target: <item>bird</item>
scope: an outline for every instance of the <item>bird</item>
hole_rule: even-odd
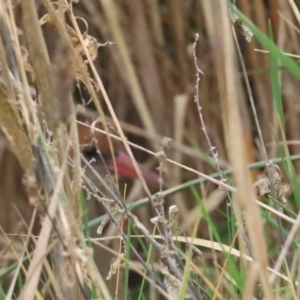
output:
[[[110,173],[115,174],[116,170],[118,177],[129,179],[138,179],[138,176],[131,159],[126,153],[121,142],[111,139],[112,143],[112,149],[110,149],[108,135],[103,133],[105,131],[102,122],[95,120],[94,114],[87,110],[81,107],[79,107],[76,114],[78,135],[80,151],[84,158],[89,161],[94,170],[103,178]],[[158,183],[159,176],[144,165],[137,164],[146,183],[153,186]],[[92,172],[88,172],[88,179],[94,178]],[[73,158],[73,150],[71,149],[69,155]],[[108,125],[109,129],[111,129],[112,125]],[[97,128],[102,131],[98,133]]]

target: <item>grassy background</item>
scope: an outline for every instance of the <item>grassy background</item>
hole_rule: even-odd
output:
[[[0,226],[0,299],[156,299],[160,298],[183,299],[188,296],[197,299],[299,299],[299,244],[298,237],[300,197],[299,179],[299,88],[300,70],[298,62],[299,47],[299,1],[256,0],[251,2],[243,0],[229,2],[218,0],[201,1],[157,0],[81,1],[68,6],[63,2],[24,0],[20,2],[7,0],[0,4],[1,30],[0,57],[1,65],[0,102]],[[82,180],[75,116],[76,104],[83,105],[114,124],[116,133],[129,150],[129,145],[123,134],[133,143],[144,149],[131,148],[135,158],[154,169],[159,165],[166,170],[162,175],[169,189],[161,188],[161,197],[151,198],[159,190],[158,186],[146,188],[144,183],[121,180],[119,187],[105,192],[104,198],[116,197],[117,206],[123,208],[123,198],[129,210],[109,222],[101,236],[95,234],[106,210],[96,201],[99,185],[89,186],[93,195],[90,201]],[[68,172],[68,150],[72,142],[74,149],[73,172]],[[259,196],[256,192],[260,177],[271,191]],[[106,280],[113,257],[116,261],[116,274]],[[150,219],[160,214],[165,222],[153,224]],[[168,210],[176,203],[179,213],[172,217]],[[272,159],[279,167],[265,168],[265,163]],[[168,146],[160,146],[164,136],[171,138]],[[249,43],[246,39],[250,31],[254,35]],[[228,15],[234,16],[235,23],[230,22]],[[100,199],[107,209],[107,201]],[[166,157],[157,154],[163,150]],[[197,72],[195,62],[202,72]],[[203,252],[200,256],[195,247]]]

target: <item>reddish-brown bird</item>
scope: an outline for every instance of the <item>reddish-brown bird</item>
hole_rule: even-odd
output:
[[[120,178],[130,178],[134,179],[138,178],[136,171],[130,158],[123,149],[121,142],[111,139],[114,153],[114,158],[109,145],[108,136],[104,133],[98,132],[94,128],[103,129],[102,123],[93,121],[90,116],[81,112],[77,114],[78,123],[77,124],[80,150],[85,159],[90,162],[92,167],[104,178],[110,172],[114,173],[115,169],[114,164],[115,159],[116,170]],[[147,184],[153,185],[158,183],[158,175],[146,168],[145,166],[139,165],[142,174]],[[86,168],[86,174],[89,179],[95,179],[92,172]],[[70,155],[72,158],[73,152],[71,149]]]

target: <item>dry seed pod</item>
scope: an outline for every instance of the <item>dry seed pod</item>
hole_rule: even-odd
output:
[[[271,191],[270,188],[270,182],[268,178],[264,176],[258,180],[254,183],[255,191],[256,189],[256,194],[260,196],[265,196],[269,195]]]
[[[271,163],[266,166],[266,167],[261,178],[254,183],[254,185],[257,195],[262,196],[272,196],[283,204],[284,204],[288,203],[285,197],[287,193],[287,187],[284,182],[282,177],[280,168],[276,165],[272,163]]]

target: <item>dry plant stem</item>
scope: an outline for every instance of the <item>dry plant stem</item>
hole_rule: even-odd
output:
[[[121,59],[122,57],[121,63],[124,64],[124,69],[126,70],[127,78],[126,82],[129,86],[129,90],[132,94],[132,97],[135,103],[136,108],[147,131],[154,135],[155,135],[156,131],[149,111],[137,76],[131,59],[129,53],[128,48],[124,39],[124,35],[118,20],[117,9],[116,4],[110,0],[105,1],[99,1],[103,7],[109,23],[120,53]],[[158,145],[153,142],[154,149],[158,149]],[[107,102],[106,98],[105,100],[106,104]]]
[[[165,43],[164,42],[164,36],[162,27],[161,16],[159,11],[159,7],[158,0],[147,0],[148,5],[150,10],[150,14],[154,36],[156,41],[159,46],[163,47]]]
[[[280,269],[282,265],[282,263],[286,258],[290,246],[293,241],[294,237],[296,233],[299,229],[300,223],[300,214],[298,214],[296,221],[293,225],[284,243],[281,251],[279,257],[278,257],[273,269],[276,271],[274,272],[279,272]],[[271,283],[273,283],[275,279],[275,273],[272,273],[270,279]]]
[[[268,160],[268,157],[263,137],[261,127],[259,122],[257,113],[253,97],[252,92],[247,74],[247,72],[245,64],[242,55],[241,50],[239,45],[234,27],[232,27],[232,30],[235,43],[236,46],[239,59],[242,69],[242,71],[244,78],[246,86],[247,92],[251,106],[252,111],[255,122],[256,128],[257,129],[260,142],[260,146],[262,147],[263,153],[263,158],[267,164]]]
[[[157,209],[158,224],[157,228],[159,232],[164,238],[165,248],[164,250],[167,254],[171,249],[176,252],[176,248],[171,236],[172,232],[168,230],[166,225],[168,222],[165,215],[164,206],[164,197],[162,196],[163,184],[164,160],[165,162],[166,155],[164,151],[164,146],[168,145],[164,145],[165,141],[161,141],[161,151],[157,154],[159,161],[159,168],[158,166],[159,174],[159,193],[156,194],[155,206]],[[183,268],[181,261],[177,255],[175,257],[176,259],[178,264]],[[166,144],[168,143],[167,141]]]
[[[169,147],[173,156],[173,159],[178,162],[182,162],[183,158],[182,155],[183,153],[182,148],[180,149],[174,147],[174,144],[179,145],[184,145],[182,144],[184,137],[185,123],[187,115],[187,109],[189,101],[189,98],[187,94],[183,94],[174,96],[174,115],[173,119],[174,137],[172,144],[172,147]],[[182,216],[188,215],[189,210],[185,201],[181,201],[181,196],[176,194],[174,198],[174,202],[177,205]],[[180,184],[181,180],[182,173],[180,168],[172,168],[171,171],[172,174],[171,179],[174,186]],[[172,143],[167,143],[169,145]]]
[[[221,267],[221,271],[219,275],[218,276],[218,280],[216,285],[215,290],[218,291],[220,290],[220,286],[222,281],[224,277],[224,274],[228,263],[228,259],[227,256],[224,262]],[[234,248],[233,247],[236,242],[238,236],[238,232],[236,232],[232,239],[230,247],[230,250]],[[212,300],[216,300],[216,294],[215,294]]]
[[[213,146],[210,140],[205,124],[202,113],[202,108],[200,104],[199,95],[199,90],[200,74],[204,74],[198,66],[197,60],[196,51],[197,42],[199,38],[199,34],[198,33],[195,35],[195,39],[193,45],[193,53],[194,63],[196,71],[196,76],[195,93],[194,100],[196,104],[201,124],[201,128],[205,136],[205,138],[209,147],[209,152],[212,157],[222,182],[224,179],[221,168],[220,168],[218,160],[218,153],[216,147]],[[249,239],[245,230],[243,228],[243,238],[247,246],[248,251],[251,256],[253,256],[251,245],[249,241]],[[232,211],[235,216],[234,210],[234,207],[228,190],[226,188],[226,194]]]
[[[127,208],[123,201],[116,196],[113,191],[109,188],[105,182],[99,175],[92,167],[86,159],[83,156],[82,159],[88,168],[93,172],[95,177],[98,178],[101,183],[111,195],[116,202],[116,203],[120,208],[133,223],[142,233],[148,241],[157,250],[161,257],[161,259],[175,275],[180,281],[182,277],[180,272],[166,251],[160,244],[158,244],[148,231],[137,218],[137,217],[132,214]],[[122,232],[122,237],[126,245],[128,242],[126,235],[120,227],[119,229],[118,223],[110,212],[108,208],[102,203],[104,207],[110,218],[118,229]],[[141,257],[135,249],[131,243],[130,246],[131,249],[143,265],[149,274],[153,274],[152,273],[149,268]],[[88,180],[87,182],[93,190],[97,193],[99,192],[97,188]],[[194,295],[194,299],[197,299],[195,292],[189,289],[189,294]],[[157,283],[164,289],[164,287],[158,279]],[[173,238],[168,234],[167,237],[168,241]],[[165,235],[161,234],[162,238]],[[180,262],[179,258],[176,259]],[[173,245],[173,239],[172,242]]]
[[[28,139],[20,124],[15,112],[11,104],[7,94],[4,86],[0,85],[0,107],[1,105],[0,114],[0,126],[10,143],[12,150],[16,156],[24,170],[28,170],[32,169],[33,165],[33,156],[30,144]]]
[[[52,286],[57,298],[60,299],[64,300],[64,297],[60,288],[60,285],[52,267],[50,264],[50,262],[45,259],[44,258],[43,265],[45,269],[45,276],[49,277],[49,284],[50,282]],[[48,246],[46,254],[45,252],[45,257],[50,254],[50,253],[53,249],[55,246],[57,242],[57,240],[53,240],[51,244],[49,245]],[[36,245],[36,241],[35,239],[35,243]]]
[[[260,144],[260,146],[263,152],[263,159],[265,160],[266,168],[269,180],[270,180],[271,192],[271,197],[274,199],[279,200],[276,198],[276,194],[275,190],[273,177],[269,169],[268,165],[270,161],[267,152],[262,133],[261,127],[259,122],[257,113],[254,101],[252,92],[247,74],[246,66],[245,65],[237,38],[236,33],[234,27],[232,27],[233,34],[234,40],[236,46],[239,59],[242,69],[243,76],[245,81],[247,92],[251,106],[252,111],[255,122],[256,128],[258,133]],[[277,217],[277,220],[279,224],[280,232],[280,236],[282,245],[284,244],[284,240],[283,229],[281,219]],[[278,207],[275,203],[275,208],[279,208]]]
[[[1,37],[0,42],[0,50],[1,72],[2,75],[0,79],[0,102],[1,106],[0,119],[0,126],[9,141],[11,145],[11,148],[18,160],[24,170],[28,170],[32,169],[33,165],[33,156],[29,140],[24,132],[20,123],[19,113],[16,105],[17,101],[17,97],[22,93],[20,85],[15,79],[13,75],[10,71],[6,61],[5,52]],[[3,24],[5,20],[1,6],[0,19]]]
[[[294,58],[300,58],[300,56],[298,55],[285,52],[282,51],[282,53],[286,55],[287,56]],[[269,50],[256,49],[254,50],[261,53],[270,54],[270,51]],[[300,33],[300,32],[299,28],[297,32]]]
[[[288,24],[288,26],[294,30],[295,32],[299,34],[300,32],[300,30],[297,25],[296,25],[282,12],[278,12],[278,14],[283,21]],[[292,54],[283,52],[285,55],[297,58],[299,58],[299,55]],[[270,51],[264,50],[255,49],[256,51],[264,53],[270,53]]]
[[[19,76],[14,74],[15,78],[14,80],[16,85],[22,89],[23,99],[19,103],[22,109],[23,119],[26,125],[28,134],[31,138],[32,132],[30,124],[29,115],[31,114],[32,117],[35,118],[35,113],[36,109],[32,100],[24,66],[22,59],[21,48],[18,37],[16,22],[15,21],[13,9],[11,1],[7,1],[6,3],[8,7],[8,12],[3,8],[2,3],[4,3],[0,1],[0,6],[3,18],[7,20],[7,23],[11,25],[9,29],[11,34],[10,39],[15,52],[18,66],[20,72]],[[21,77],[21,82],[18,81],[17,77]]]
[[[116,275],[117,277],[115,288],[115,298],[117,297],[120,283],[120,279],[122,279],[122,276],[120,274],[120,264],[118,264]],[[120,257],[122,254],[122,248],[123,242],[121,236],[120,237],[118,253],[117,257]],[[122,229],[122,233],[124,230],[124,223],[122,219],[120,227]],[[126,192],[124,192],[124,200],[125,198]]]
[[[1,63],[0,68],[1,74],[3,78],[1,78],[1,84],[5,86],[8,97],[10,100],[13,109],[17,117],[19,118],[18,112],[16,104],[17,104],[17,96],[15,92],[14,88],[12,84],[15,82],[10,79],[14,76],[10,73],[10,72],[6,57],[5,48],[4,50],[3,40],[1,36],[0,37],[0,61]],[[0,14],[0,21],[2,20],[2,24],[5,20],[3,19]]]
[[[228,141],[227,145],[230,159],[232,166],[235,179],[237,186],[235,206],[243,209],[247,228],[253,251],[254,259],[259,263],[261,268],[260,277],[265,298],[271,300],[276,299],[269,281],[267,270],[268,263],[266,246],[264,238],[263,227],[262,221],[258,207],[255,202],[255,195],[250,175],[246,167],[245,148],[243,141],[243,135],[241,125],[241,119],[238,102],[238,96],[236,90],[236,83],[238,82],[236,61],[235,60],[235,54],[229,21],[227,17],[227,8],[224,1],[218,1],[221,9],[222,15],[224,51],[224,64],[226,91],[226,95],[224,95],[226,99],[228,127]]]
[[[300,283],[299,285],[300,279],[300,273],[298,273],[297,279],[297,283],[298,283],[296,292],[299,300],[300,297]],[[298,271],[300,268],[300,261],[298,258]],[[298,252],[298,256],[299,258],[299,254]]]
[[[59,287],[63,294],[63,298],[70,297],[78,297],[80,285],[75,288],[70,283],[70,277],[74,278],[75,271],[73,267],[68,268],[63,254],[62,247],[67,248],[67,253],[72,255],[74,245],[71,242],[67,247],[61,237],[63,234],[69,242],[73,240],[70,237],[70,228],[60,200],[63,195],[59,195],[65,174],[68,154],[67,148],[64,154],[62,167],[56,183],[52,169],[47,159],[47,154],[41,150],[45,146],[41,141],[40,148],[35,148],[36,155],[38,160],[38,174],[41,179],[45,193],[49,195],[52,194],[49,207],[45,217],[40,235],[41,237],[36,246],[35,254],[29,268],[28,274],[23,291],[18,299],[31,299],[33,296],[38,284],[42,266],[43,259],[45,255],[49,238],[53,227],[60,239],[60,244],[55,243],[52,253],[52,261],[55,274]],[[54,221],[57,208],[58,210],[60,219],[64,228],[57,229],[54,225]],[[105,288],[98,289],[100,295],[101,291],[109,295]],[[70,265],[73,266],[72,262]]]
[[[146,9],[142,0],[127,0],[127,5],[129,13],[132,17],[132,25],[133,41],[131,41],[135,47],[135,53],[134,55],[137,60],[137,71],[139,75],[142,87],[145,93],[146,99],[148,99],[148,104],[150,108],[150,114],[152,121],[156,126],[156,129],[162,129],[163,124],[161,124],[164,117],[164,101],[165,97],[161,80],[159,77],[159,70],[155,55],[154,47],[148,24],[146,17]],[[143,119],[146,112],[141,115],[141,119]]]
[[[255,262],[248,268],[246,276],[247,279],[243,295],[243,300],[253,300],[253,295],[256,287],[256,283],[259,271],[259,264],[256,262]]]
[[[38,88],[41,98],[43,108],[47,125],[52,132],[55,133],[57,127],[57,123],[53,117],[53,113],[55,113],[56,109],[55,105],[52,105],[56,102],[51,83],[50,70],[50,63],[45,43],[43,37],[36,10],[35,2],[32,0],[24,0],[22,2],[23,22],[26,36],[28,43],[30,54]]]
[[[1,34],[1,38],[6,51],[6,57],[8,61],[7,65],[8,65],[9,69],[11,69],[13,76],[17,79],[15,80],[20,81],[19,74],[20,74],[18,65],[14,49],[9,26],[7,20],[8,20],[6,11],[5,11],[3,3],[1,6],[0,4],[0,23],[1,28],[0,30]],[[8,5],[10,4],[6,3],[4,4]]]
[[[56,280],[52,282],[56,291],[59,289],[57,296],[63,292],[61,299],[66,299],[67,296],[78,298],[80,293],[85,297],[85,293],[81,284],[74,286],[75,280],[80,281],[78,277],[81,273],[76,272],[80,263],[86,264],[86,257],[84,257],[85,253],[81,254],[84,251],[74,243],[74,235],[75,231],[71,232],[69,224],[75,223],[73,220],[70,221],[65,213],[66,207],[59,200],[57,208],[59,216],[59,222],[48,214],[48,211],[46,214],[50,221],[53,227],[53,231],[52,238],[56,237],[58,238],[53,246],[52,255],[52,262]],[[105,285],[99,280],[96,285],[99,295],[104,294],[109,295]],[[63,251],[68,255],[65,259],[62,255]],[[63,162],[67,161],[67,150]],[[64,198],[63,191],[59,197]],[[62,168],[62,174],[64,170],[64,165]],[[48,262],[45,262],[47,268]],[[69,259],[69,263],[65,261]],[[93,276],[90,273],[91,279]],[[80,239],[80,232],[78,236]],[[62,178],[58,178],[59,181]],[[102,286],[97,286],[99,284]]]
[[[18,265],[15,271],[15,273],[11,282],[9,289],[6,294],[6,300],[12,299],[12,297],[17,279],[18,276],[21,268],[22,268],[23,260],[26,253],[27,246],[28,246],[31,235],[32,229],[33,228],[36,215],[36,211],[35,209],[32,215],[31,221],[28,228],[28,233],[26,237],[25,243],[25,248],[20,258],[18,258]],[[2,227],[1,230],[2,232]]]
[[[178,64],[179,68],[178,72],[180,73],[183,84],[184,90],[188,88],[190,84],[189,79],[189,70],[187,62],[186,64],[187,59],[186,42],[186,38],[188,34],[186,31],[187,23],[185,17],[185,1],[177,0],[168,0],[170,10],[172,30],[175,37],[175,44],[177,51],[176,50]]]
[[[71,127],[71,131],[72,147],[74,151],[73,164],[74,165],[73,170],[73,190],[72,192],[73,206],[74,217],[77,223],[77,227],[80,228],[82,227],[78,224],[81,224],[82,220],[82,215],[79,198],[79,194],[81,189],[81,183],[82,181],[81,174],[80,153],[78,135],[76,120],[76,115],[77,114],[73,113],[70,119]]]
[[[165,215],[164,207],[163,202],[164,204],[164,199],[162,191],[163,189],[163,177],[164,167],[166,159],[166,155],[163,148],[168,147],[168,141],[170,140],[166,139],[161,142],[161,151],[157,154],[159,161],[159,168],[158,166],[159,174],[159,191],[156,195],[155,205],[157,209],[158,224],[157,228],[159,232],[164,239],[165,247],[163,255],[168,255],[168,252],[175,260],[177,265],[179,266],[180,270],[184,270],[184,266],[180,258],[177,254],[178,252],[176,247],[172,238],[172,231],[167,228],[168,221]],[[172,250],[175,254],[171,254]]]
[[[300,24],[300,15],[299,10],[295,2],[291,0],[288,0],[289,3],[293,12],[294,12],[294,14],[299,24]]]
[[[46,251],[52,228],[52,221],[55,217],[58,205],[59,199],[59,192],[61,188],[62,183],[64,174],[63,170],[66,168],[66,159],[64,165],[61,171],[55,187],[54,179],[45,180],[49,183],[45,183],[44,187],[49,191],[54,189],[52,196],[50,200],[50,204],[48,210],[47,215],[44,220],[40,234],[40,238],[36,246],[35,253],[29,267],[28,274],[26,281],[20,295],[18,299],[21,300],[29,300],[34,299],[34,295],[37,288],[42,268],[42,261],[44,257],[44,254]],[[42,153],[39,153],[41,162],[38,162],[38,167],[41,173],[41,178],[43,178],[43,173],[48,174],[48,177],[52,173],[49,168],[48,163],[44,156],[42,156]],[[46,171],[43,167],[47,167]]]

